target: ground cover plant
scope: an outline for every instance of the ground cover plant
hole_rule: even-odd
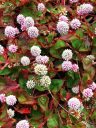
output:
[[[2,0],[0,3],[0,127],[5,128],[9,127],[10,128],[96,128],[96,1],[94,0],[14,0]]]

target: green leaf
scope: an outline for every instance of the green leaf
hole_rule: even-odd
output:
[[[63,85],[63,80],[59,79],[53,79],[51,85],[50,84],[50,89],[53,93],[57,93],[59,90],[60,92],[60,90]]]
[[[58,127],[59,128],[59,125],[58,116],[54,114],[55,115],[50,116],[47,121],[47,124],[48,128],[57,128]]]
[[[43,111],[47,111],[48,109],[49,98],[46,96],[40,96],[38,99],[38,104],[41,108]]]
[[[53,57],[57,58],[61,58],[61,54],[60,51],[56,50],[55,47],[51,47],[50,49],[50,53],[52,56]]]
[[[2,70],[0,70],[0,75],[9,75],[11,73],[11,69],[10,69],[7,67]]]
[[[21,88],[25,88],[26,87],[26,83],[27,81],[23,76],[23,74],[20,74],[19,77],[19,84]]]
[[[49,33],[49,36],[48,34],[47,39],[48,43],[51,43],[55,35],[55,33],[51,33],[53,32]]]
[[[72,45],[75,49],[79,49],[80,47],[83,42],[82,41],[78,39],[74,39],[73,41],[72,39]]]
[[[42,92],[43,91],[47,90],[47,88],[45,88],[45,87],[40,85],[36,85],[34,88],[37,90]]]
[[[58,40],[54,46],[55,50],[56,49],[62,48],[67,46],[66,45],[64,41],[60,40]]]

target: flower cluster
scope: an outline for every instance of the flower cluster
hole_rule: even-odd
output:
[[[88,88],[87,88],[85,89],[84,89],[82,93],[83,95],[87,100],[91,98],[93,95],[92,89]]]
[[[7,105],[12,106],[14,106],[16,104],[17,100],[15,96],[14,95],[10,95],[6,97],[6,101]]]
[[[0,94],[0,102],[3,103],[7,100],[6,99],[5,94]]]
[[[17,17],[17,21],[21,26],[21,30],[24,31],[26,30],[28,34],[29,37],[32,38],[37,38],[39,35],[39,29],[38,31],[37,27],[34,26],[35,22],[34,24],[34,19],[31,17],[25,17],[21,14],[20,13]]]
[[[66,35],[68,33],[69,29],[69,24],[63,21],[59,21],[57,24],[57,31],[62,35]]]
[[[32,46],[31,48],[31,52],[32,56],[36,57],[40,55],[41,53],[41,49],[37,46]]]
[[[49,57],[48,56],[44,56],[38,55],[40,56],[37,56],[35,60],[37,62],[35,63],[42,64],[47,64],[49,60]]]
[[[85,4],[81,4],[78,8],[77,6],[77,14],[80,15],[84,15],[88,14],[93,11],[93,6],[90,4],[89,4],[83,3]]]
[[[89,88],[93,90],[93,92],[96,88],[96,83],[95,82],[91,82],[93,83],[89,85]]]
[[[28,80],[26,84],[27,88],[30,89],[34,88],[36,84],[34,80]]]
[[[43,3],[39,3],[37,8],[39,9],[37,10],[43,12],[45,9],[45,5]]]
[[[74,86],[76,87],[72,87],[72,92],[76,94],[80,93],[79,92],[79,86]]]
[[[9,109],[8,108],[7,113],[9,117],[9,118],[13,118],[15,114],[15,111],[11,109]]]
[[[26,120],[22,120],[20,121],[16,124],[16,128],[29,128],[29,122]]]
[[[30,60],[29,57],[25,56],[24,55],[21,59],[21,64],[24,66],[28,66],[30,64]]]
[[[72,98],[68,100],[68,105],[70,109],[77,110],[80,108],[81,104],[80,100],[75,97]]]
[[[72,62],[68,60],[71,60],[73,55],[72,50],[68,49],[65,49],[62,54],[62,59],[66,60],[64,62],[63,60],[62,67],[63,71],[67,71],[71,70],[75,72],[76,72],[80,69],[79,68],[77,64],[72,64]]]
[[[72,3],[76,3],[80,0],[69,0],[71,4]]]
[[[19,30],[18,29],[11,26],[6,26],[5,31],[5,36],[9,38],[15,38],[15,35],[19,33]]]
[[[15,53],[17,50],[18,48],[19,47],[14,44],[12,44],[8,46],[8,50],[12,53]]]
[[[73,19],[70,23],[71,28],[76,30],[77,29],[81,26],[81,24],[80,20],[79,20],[75,18],[76,19]]]

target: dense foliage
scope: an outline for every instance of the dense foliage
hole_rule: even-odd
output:
[[[2,0],[0,3],[0,124],[1,128],[65,128],[96,128],[96,64],[95,60],[96,56],[96,0],[14,0]]]

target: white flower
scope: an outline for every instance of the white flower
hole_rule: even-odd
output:
[[[34,72],[38,75],[46,75],[48,71],[47,67],[46,66],[46,65],[41,64],[37,64],[34,68]]]
[[[30,89],[34,88],[34,87],[36,83],[32,80],[28,80],[26,84],[27,88]]]
[[[4,52],[4,48],[1,44],[0,46],[0,54],[1,56]]]
[[[79,86],[74,86],[76,87],[72,87],[72,92],[76,94],[80,93],[79,92]]]
[[[43,12],[45,9],[45,5],[43,3],[39,3],[38,6],[38,11],[39,11]]]
[[[51,80],[49,76],[43,76],[40,80],[41,87],[42,86],[48,87],[51,83]]]
[[[62,35],[66,35],[68,33],[69,29],[69,24],[63,21],[61,21],[57,23],[57,31]]]
[[[9,109],[8,108],[7,113],[9,117],[9,118],[13,118],[15,113],[15,111],[11,109]]]
[[[35,57],[40,55],[41,53],[41,49],[37,46],[32,46],[31,48],[31,52],[32,56],[34,56]]]
[[[16,124],[16,128],[29,128],[29,122],[26,120],[22,120],[20,121]]]
[[[27,28],[34,26],[34,21],[32,17],[26,17],[25,20],[24,24],[26,27]]]
[[[65,49],[62,54],[62,58],[65,60],[69,60],[72,59],[73,53],[72,54],[72,50],[68,49]]]
[[[30,60],[29,57],[25,56],[24,55],[21,59],[21,64],[24,66],[28,66],[30,64]]]
[[[12,106],[14,106],[16,104],[17,100],[15,96],[14,95],[10,95],[6,97],[6,101],[7,105]]]
[[[95,56],[93,55],[87,55],[87,58],[93,61],[95,60]]]
[[[29,37],[32,38],[37,38],[39,35],[39,29],[38,31],[37,27],[31,26],[33,27],[29,27],[27,32],[28,32]]]
[[[80,100],[74,97],[70,99],[69,98],[68,105],[70,109],[78,110],[80,108],[81,104],[81,102],[79,101]]]

